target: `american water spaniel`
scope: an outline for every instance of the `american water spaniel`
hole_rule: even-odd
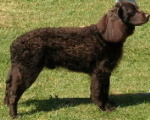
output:
[[[6,83],[6,91],[4,101],[5,104],[7,104],[10,110],[10,116],[14,118],[17,116],[17,105],[20,98],[27,88],[29,88],[36,79],[45,66],[50,69],[53,69],[59,66],[64,67],[77,72],[81,72],[89,74],[91,77],[91,98],[98,108],[104,111],[110,111],[114,110],[112,103],[109,98],[109,91],[110,77],[112,72],[117,65],[122,56],[123,50],[123,45],[125,42],[127,37],[133,34],[135,27],[143,24],[148,22],[150,15],[140,11],[138,7],[134,4],[130,2],[118,2],[95,24],[89,25],[91,26],[80,27],[44,28],[37,29],[24,34],[17,38],[12,44],[10,49],[11,53],[11,65]]]

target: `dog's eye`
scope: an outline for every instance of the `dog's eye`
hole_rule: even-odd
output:
[[[135,12],[135,10],[128,10],[127,13],[129,16],[134,16]]]

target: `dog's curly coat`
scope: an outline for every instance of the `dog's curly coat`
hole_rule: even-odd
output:
[[[81,72],[87,73],[92,77],[91,86],[91,97],[94,103],[102,110],[107,111],[111,111],[115,108],[111,106],[111,103],[108,97],[109,91],[109,79],[112,71],[116,66],[122,55],[123,44],[128,36],[132,34],[135,28],[135,26],[143,24],[147,22],[149,18],[149,14],[146,14],[138,10],[137,6],[132,3],[128,2],[119,2],[105,15],[101,18],[99,22],[90,26],[85,27],[69,28],[42,28],[34,30],[23,35],[17,38],[13,43],[11,47],[11,66],[7,81],[6,82],[6,93],[4,101],[10,108],[10,116],[16,117],[17,113],[17,104],[20,98],[23,93],[36,79],[44,67],[49,67],[47,68],[53,69],[58,66],[66,67],[71,70]]]

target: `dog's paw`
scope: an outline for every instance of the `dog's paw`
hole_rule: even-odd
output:
[[[117,107],[115,102],[111,101],[108,102],[102,106],[101,105],[100,110],[108,112],[111,112],[115,110],[116,108]]]
[[[21,117],[20,115],[16,114],[12,115],[9,116],[13,119],[17,119]]]
[[[105,111],[110,112],[114,111],[116,109],[116,105],[115,107],[113,102],[113,104],[109,103],[108,102],[105,106]]]

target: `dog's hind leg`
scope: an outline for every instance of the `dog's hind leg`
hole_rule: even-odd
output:
[[[12,67],[12,68],[9,74],[9,78],[6,82],[6,95],[4,100],[4,104],[5,103],[9,106],[10,112],[9,112],[11,117],[15,118],[17,115],[17,105],[19,100],[21,96],[27,88],[31,86],[31,85],[35,80],[39,74],[42,69],[43,68],[37,67],[33,67],[33,65],[31,69],[31,67],[25,67],[21,65],[15,64]]]
[[[17,115],[17,103],[19,99],[19,95],[18,94],[20,90],[18,90],[18,87],[21,82],[20,82],[22,77],[20,71],[19,73],[19,69],[16,64],[15,66],[14,64],[13,68],[12,66],[9,72],[8,77],[6,81],[6,89],[4,101],[4,104],[6,104],[10,107],[11,111],[10,109],[10,114],[13,118],[14,117]]]
[[[12,79],[11,72],[11,68],[8,74],[8,77],[6,81],[6,88],[5,93],[4,104],[7,104],[9,107],[9,92],[11,85],[10,84]]]

